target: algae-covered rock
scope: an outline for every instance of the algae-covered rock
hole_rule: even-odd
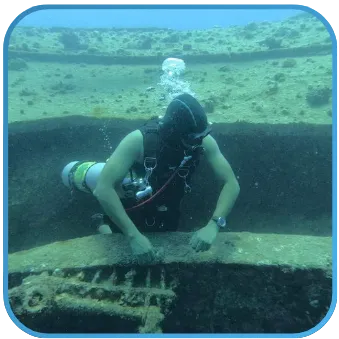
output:
[[[26,70],[28,67],[27,63],[22,59],[20,58],[12,58],[14,59],[9,59],[8,64],[8,68],[9,70],[20,71]]]
[[[321,106],[329,103],[330,98],[331,96],[332,90],[331,88],[327,86],[323,86],[319,85],[315,87],[310,85],[308,88],[308,91],[306,95],[306,99],[309,105],[312,106]]]
[[[282,67],[285,68],[292,68],[296,66],[297,65],[297,61],[295,59],[291,58],[287,59],[285,59],[282,64]]]

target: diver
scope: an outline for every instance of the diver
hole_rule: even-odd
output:
[[[99,220],[98,227],[103,233],[122,232],[128,241],[132,251],[140,263],[150,263],[156,259],[157,251],[144,233],[157,232],[176,231],[179,225],[182,198],[191,191],[190,180],[203,155],[211,166],[218,180],[222,180],[223,184],[214,212],[206,225],[194,233],[189,244],[195,251],[206,251],[211,247],[220,229],[226,228],[226,220],[239,194],[240,188],[231,166],[220,151],[216,141],[210,134],[211,128],[204,110],[200,103],[190,94],[184,93],[174,98],[167,107],[164,117],[157,119],[152,119],[139,129],[131,132],[123,138],[106,163],[72,163],[64,170],[63,177],[64,184],[76,186],[80,190],[91,191],[102,206],[104,213],[96,215]]]

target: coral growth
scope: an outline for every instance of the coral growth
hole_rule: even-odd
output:
[[[58,39],[64,45],[64,49],[67,50],[78,50],[87,49],[88,45],[86,44],[81,43],[79,36],[75,33],[71,31],[66,31],[61,33]]]
[[[19,71],[26,70],[28,68],[27,64],[23,59],[19,58],[12,58],[14,59],[9,59],[8,64],[8,69],[10,70]]]
[[[332,90],[330,87],[324,86],[316,86],[318,87],[309,86],[308,91],[306,95],[306,99],[309,105],[314,107],[323,105],[328,104],[331,96]]]

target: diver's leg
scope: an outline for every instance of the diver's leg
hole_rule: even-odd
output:
[[[113,234],[111,226],[112,223],[109,217],[108,216],[103,214],[97,213],[91,217],[92,221],[92,227],[95,228],[98,233],[103,234]]]
[[[103,225],[99,226],[98,231],[100,234],[111,234],[113,233],[109,225],[105,224],[101,224]]]

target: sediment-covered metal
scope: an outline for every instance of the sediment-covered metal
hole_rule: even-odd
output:
[[[306,330],[314,326],[327,314],[331,301],[331,237],[294,236],[271,234],[229,233],[220,233],[215,245],[206,253],[196,253],[188,246],[191,233],[173,233],[148,235],[154,246],[164,252],[163,259],[153,265],[141,266],[136,263],[123,236],[119,234],[91,236],[52,244],[9,255],[9,300],[14,314],[27,326],[37,331],[64,332],[127,332],[131,333],[190,332],[294,332]],[[57,316],[60,321],[46,328],[46,322]],[[79,320],[87,317],[96,320],[90,324]]]
[[[101,268],[92,271],[84,270],[68,270],[64,271],[56,269],[52,273],[45,271],[40,274],[27,276],[19,286],[10,289],[9,294],[10,303],[15,314],[20,317],[36,317],[40,314],[49,315],[66,312],[80,314],[84,312],[88,314],[113,316],[133,322],[138,324],[138,331],[142,333],[146,332],[156,333],[161,332],[161,323],[171,304],[176,296],[170,286],[166,288],[164,270],[161,274],[160,280],[151,282],[151,268],[146,269],[146,276],[139,281],[140,287],[135,287],[135,278],[139,278],[136,270],[132,268],[122,277],[117,278],[117,269],[113,267],[109,276],[107,271],[103,277]]]

